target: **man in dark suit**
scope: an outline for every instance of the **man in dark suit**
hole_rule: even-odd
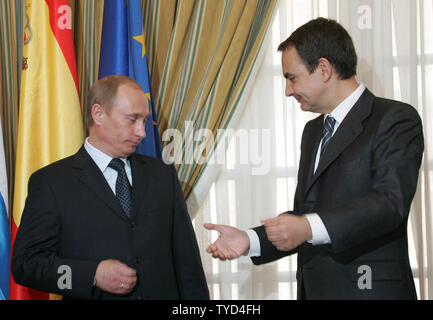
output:
[[[66,298],[95,299],[209,299],[209,294],[195,236],[175,169],[158,159],[135,154],[136,147],[145,136],[145,123],[149,115],[149,103],[140,86],[133,80],[124,76],[109,76],[96,82],[92,87],[85,110],[85,117],[90,135],[76,154],[45,167],[34,173],[29,180],[27,200],[13,250],[12,265],[12,274],[18,284],[62,295]]]
[[[294,253],[298,254],[297,278],[299,299],[416,299],[416,292],[408,256],[407,223],[411,202],[415,193],[424,145],[421,121],[415,109],[407,104],[376,97],[355,79],[357,58],[351,37],[343,27],[333,20],[318,18],[300,27],[278,47],[282,54],[282,68],[286,83],[286,95],[297,98],[302,110],[322,114],[305,125],[301,143],[301,155],[293,210],[262,222],[263,226],[244,231],[228,226],[205,224],[207,229],[220,231],[220,237],[207,249],[213,256],[222,259],[234,259],[245,253],[251,256],[254,264],[263,264]]]

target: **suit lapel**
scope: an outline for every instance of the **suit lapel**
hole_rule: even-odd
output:
[[[305,140],[302,144],[303,148],[301,151],[302,160],[301,158],[300,164],[298,182],[298,191],[299,189],[302,193],[302,189],[306,191],[307,187],[312,179],[316,157],[322,134],[323,128],[323,115],[313,120],[309,129],[308,127],[308,134],[305,135]],[[303,195],[301,192],[301,199]]]
[[[371,112],[372,104],[375,97],[367,88],[347,115],[330,141],[320,160],[316,171],[306,185],[305,192],[306,195],[308,191],[315,182],[321,175],[337,158],[364,130],[363,121]],[[311,155],[313,166],[310,168],[312,173],[314,169],[314,164],[316,153]],[[318,133],[313,133],[314,137],[316,137]],[[320,118],[323,123],[323,117]],[[317,146],[315,150],[317,153]]]
[[[144,158],[134,154],[130,158],[132,173],[133,184],[132,185],[132,205],[131,220],[140,212],[141,207],[146,203],[145,199],[149,199],[148,194],[150,186],[155,184],[156,177],[148,161]]]
[[[74,167],[76,171],[78,179],[100,199],[104,203],[115,212],[118,216],[124,220],[128,219],[124,213],[118,201],[115,196],[101,171],[87,152],[83,145],[75,156]]]

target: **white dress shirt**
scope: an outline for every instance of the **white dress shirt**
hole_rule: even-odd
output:
[[[84,144],[84,147],[90,156],[94,161],[103,174],[114,194],[116,194],[116,182],[118,174],[116,170],[108,166],[113,158],[90,144],[87,137]],[[131,167],[129,161],[125,158],[120,158],[125,164],[125,168],[126,174],[132,187],[132,172]]]
[[[366,87],[361,83],[356,90],[335,108],[330,114],[336,121],[334,126],[333,135],[334,135],[339,126],[363,93]],[[322,245],[331,243],[329,235],[320,217],[317,213],[310,213],[304,215],[309,222],[312,232],[312,239],[307,241],[313,245]],[[252,257],[261,255],[260,242],[256,232],[252,228],[244,231],[246,231],[250,240],[250,248],[246,255]],[[316,157],[314,171],[315,172],[318,166],[320,158],[320,151],[322,142],[321,140]],[[324,119],[329,115],[325,115]]]

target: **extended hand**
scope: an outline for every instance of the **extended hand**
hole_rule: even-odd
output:
[[[237,258],[243,254],[249,249],[250,245],[249,239],[247,233],[231,226],[221,225],[207,223],[203,226],[209,230],[214,230],[219,232],[220,234],[217,240],[207,248],[207,252],[212,254],[214,258],[218,258],[222,260],[226,260],[227,259],[231,260]]]
[[[105,260],[100,262],[97,268],[95,276],[96,282],[96,286],[102,290],[110,293],[120,295],[124,295],[130,293],[134,288],[136,284],[137,280],[136,271],[123,263],[117,260]]]
[[[264,220],[262,222],[265,228],[266,232],[268,238],[277,249],[281,251],[288,251],[293,249],[312,238],[312,234],[310,225],[306,217],[289,214],[281,214],[274,218]]]

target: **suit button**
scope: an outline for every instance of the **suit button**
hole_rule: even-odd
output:
[[[130,228],[132,228],[132,229],[136,227],[135,221],[131,221],[130,224]]]
[[[138,264],[140,263],[140,258],[139,257],[135,257],[135,263]]]

